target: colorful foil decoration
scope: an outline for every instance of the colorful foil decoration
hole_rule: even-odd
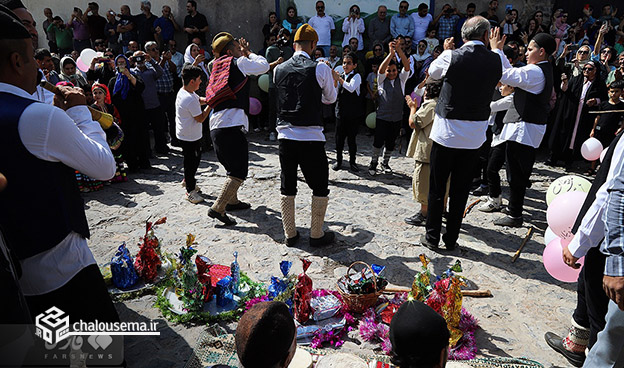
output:
[[[294,318],[300,323],[306,323],[310,317],[311,311],[310,303],[311,299],[311,294],[313,287],[313,283],[310,277],[305,274],[311,263],[309,260],[301,258],[303,265],[303,272],[299,275],[295,286],[294,301]]]
[[[197,255],[195,259],[195,264],[197,268],[197,276],[199,281],[202,285],[202,293],[204,297],[204,301],[206,302],[210,301],[213,293],[213,289],[210,271],[210,265],[213,263],[206,256]]]
[[[216,295],[216,304],[220,307],[224,307],[230,304],[233,300],[233,296],[231,288],[232,288],[232,284],[233,280],[231,276],[227,276],[217,282]]]
[[[177,272],[176,285],[176,293],[180,298],[184,305],[184,310],[196,312],[203,310],[204,301],[203,286],[199,281],[195,265],[191,260],[193,256],[197,253],[197,249],[192,247],[195,240],[195,236],[188,233],[185,247],[180,248],[179,261]]]
[[[231,269],[232,287],[232,293],[234,294],[238,294],[239,292],[240,280],[240,269],[239,265],[237,261],[238,253],[236,250],[233,254],[234,256],[234,260],[231,264],[230,269]]]
[[[290,269],[293,263],[289,261],[281,261],[280,264],[280,270],[284,278],[280,278],[273,276],[271,278],[271,282],[268,289],[268,293],[270,300],[272,300],[282,293],[287,289],[288,285],[288,281],[287,276]]]
[[[153,223],[146,221],[146,231],[141,244],[139,244],[139,251],[136,257],[134,265],[137,272],[146,282],[150,283],[155,280],[160,266],[162,262],[159,256],[160,250],[160,244],[159,240],[154,233],[154,226],[161,224],[166,222],[166,216]]]
[[[117,251],[111,260],[111,271],[113,284],[117,287],[123,289],[131,287],[138,281],[139,277],[137,274],[133,264],[132,258],[124,242],[119,246]]]

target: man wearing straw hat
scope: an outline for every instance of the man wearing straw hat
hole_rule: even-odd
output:
[[[215,54],[221,55],[213,64],[212,71],[206,92],[206,101],[213,111],[210,121],[210,134],[218,160],[223,165],[227,172],[227,177],[221,192],[207,213],[209,217],[217,219],[227,226],[237,224],[234,220],[227,216],[226,211],[239,210],[251,208],[249,204],[238,200],[237,193],[240,186],[246,178],[248,171],[248,146],[245,134],[248,130],[249,94],[249,87],[248,76],[265,74],[269,69],[269,64],[265,58],[251,52],[248,42],[244,39],[235,40],[232,35],[226,32],[221,32],[214,37],[212,47]]]
[[[313,191],[311,210],[310,245],[316,247],[332,244],[336,235],[330,231],[323,231],[324,218],[328,203],[328,162],[325,150],[325,136],[323,132],[322,105],[334,103],[337,97],[336,82],[339,75],[326,64],[312,61],[310,57],[318,42],[318,34],[309,24],[304,24],[297,31],[294,37],[294,55],[287,61],[277,66],[274,72],[274,81],[278,92],[277,107],[277,126],[279,145],[279,154],[281,170],[281,209],[286,245],[294,246],[299,237],[295,224],[295,198],[297,191],[297,168],[300,167],[307,184]]]

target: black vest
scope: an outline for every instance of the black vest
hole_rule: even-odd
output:
[[[322,126],[322,90],[316,78],[316,72],[317,62],[311,60],[303,55],[299,54],[291,58],[275,68],[275,83],[278,95],[277,100],[277,110],[278,124],[283,125],[288,124],[296,126]]]
[[[502,75],[502,66],[500,57],[483,46],[470,44],[453,51],[449,67],[446,73],[436,108],[436,114],[443,118],[473,121],[483,121],[488,120],[490,112],[490,105],[493,91]]]
[[[339,86],[338,93],[336,111],[338,118],[349,117],[358,117],[363,116],[365,111],[362,108],[362,94],[358,95],[357,91],[351,92],[347,91],[343,86]],[[345,82],[350,82],[354,78],[357,73],[354,71],[346,77]],[[358,87],[358,91],[361,91],[360,86],[361,88],[362,84]]]
[[[519,88],[515,89],[512,106],[508,110],[503,120],[504,123],[510,123],[522,121],[535,124],[543,125],[547,124],[548,115],[550,111],[550,100],[553,89],[553,72],[551,64],[547,62],[537,64],[544,74],[545,80],[544,90],[539,94],[534,94]]]
[[[7,244],[17,259],[22,260],[53,248],[60,243],[72,230],[86,238],[90,237],[88,225],[84,210],[84,203],[79,193],[74,170],[62,163],[42,160],[31,154],[22,143],[18,129],[19,120],[24,110],[31,104],[38,102],[7,93],[0,93],[0,158],[0,172],[6,176],[8,184],[5,190],[0,193],[0,225],[6,238]]]
[[[244,110],[249,115],[249,95],[250,85],[248,81],[248,77],[241,72],[236,63],[237,59],[233,57],[232,62],[230,67],[228,79],[228,85],[233,91],[243,83],[243,86],[235,94],[235,99],[226,100],[213,107],[214,112],[232,108],[239,108]]]

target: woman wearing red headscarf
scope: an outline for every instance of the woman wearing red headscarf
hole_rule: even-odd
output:
[[[121,125],[121,121],[119,113],[112,103],[110,93],[106,85],[98,83],[95,83],[92,87],[92,91],[95,102],[90,106],[95,109],[112,115],[114,119],[113,124],[110,128],[105,130],[107,141],[115,158],[117,166],[116,174],[111,180],[111,182],[123,182],[127,181],[127,177],[125,163],[119,148],[123,139],[123,133],[119,126]]]

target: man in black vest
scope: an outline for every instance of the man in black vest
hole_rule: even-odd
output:
[[[297,168],[300,167],[307,184],[313,191],[310,232],[310,245],[316,247],[331,244],[336,236],[332,231],[323,231],[324,218],[328,202],[328,162],[325,150],[325,136],[323,132],[322,105],[335,103],[337,94],[336,85],[339,75],[326,64],[312,61],[310,57],[315,49],[319,38],[316,32],[309,24],[305,24],[297,30],[294,39],[295,54],[287,61],[277,66],[274,72],[274,81],[278,92],[277,109],[277,126],[279,145],[279,154],[281,170],[281,204],[282,218],[285,235],[285,243],[292,247],[300,237],[295,224],[295,198],[297,191]]]
[[[240,186],[246,178],[248,171],[248,145],[245,134],[249,129],[248,125],[249,101],[249,87],[248,76],[265,74],[269,69],[269,64],[264,57],[254,54],[249,48],[248,42],[241,38],[240,42],[234,39],[230,33],[222,32],[215,36],[212,43],[212,47],[215,53],[221,55],[213,64],[213,73],[227,75],[227,88],[234,95],[209,106],[214,109],[210,119],[210,134],[218,160],[223,165],[227,172],[227,177],[221,192],[217,199],[208,211],[208,216],[216,219],[227,225],[233,225],[237,223],[227,215],[226,210],[230,211],[246,209],[250,208],[250,204],[238,200],[237,193]],[[220,93],[225,90],[220,88],[212,75],[207,89],[215,93]]]
[[[83,92],[76,88],[60,87],[63,96],[55,96],[56,103],[61,109],[33,100],[31,96],[36,89],[39,79],[30,36],[14,14],[0,11],[0,127],[0,169],[9,183],[0,196],[0,226],[6,238],[7,246],[20,264],[22,272],[19,282],[32,318],[54,306],[68,314],[72,323],[78,320],[112,322],[119,319],[92,253],[87,244],[89,229],[84,210],[84,205],[75,181],[75,169],[99,180],[108,180],[115,174],[116,164],[99,123],[92,121]]]
[[[535,158],[535,151],[539,146],[545,133],[548,116],[551,109],[550,102],[553,91],[553,69],[547,58],[556,50],[556,43],[553,37],[544,33],[538,34],[528,45],[526,54],[528,65],[516,69],[511,65],[502,50],[505,42],[505,36],[500,37],[500,31],[497,27],[493,32],[490,42],[492,50],[499,54],[503,68],[501,83],[515,87],[513,102],[503,119],[503,128],[500,134],[500,139],[506,142],[506,164],[510,189],[510,196],[507,215],[495,221],[494,225],[517,227],[521,226],[523,222],[522,216],[524,197],[531,173]]]
[[[436,114],[430,137],[433,141],[430,159],[431,170],[430,179],[429,206],[426,227],[426,234],[421,237],[420,244],[435,250],[439,245],[444,200],[447,182],[450,175],[449,208],[445,234],[442,239],[447,250],[455,249],[469,192],[478,150],[486,139],[491,98],[502,73],[501,63],[497,55],[488,50],[485,45],[489,38],[490,23],[484,17],[476,16],[467,20],[462,27],[462,37],[466,43],[460,48],[453,51],[453,38],[445,39],[444,44],[445,51],[429,66],[429,76],[433,79],[443,79],[443,84],[436,109]]]

